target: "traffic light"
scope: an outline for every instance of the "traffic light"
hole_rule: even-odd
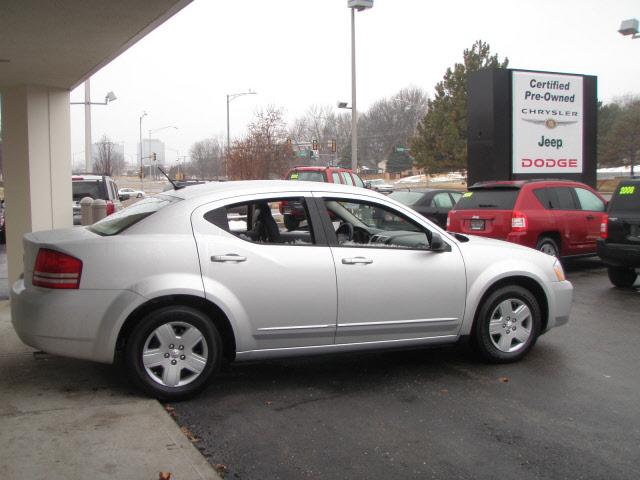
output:
[[[335,139],[334,138],[331,142],[331,152],[334,153],[337,151],[337,143]]]
[[[317,151],[318,149],[318,144],[317,140],[314,139],[312,142],[312,150]]]

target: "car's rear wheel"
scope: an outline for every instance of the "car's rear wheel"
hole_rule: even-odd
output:
[[[608,267],[608,275],[611,282],[614,286],[623,288],[627,288],[632,286],[635,282],[637,278],[637,274],[635,269],[627,267]]]
[[[300,221],[296,219],[289,215],[286,215],[282,218],[284,218],[284,223],[286,228],[290,231],[295,230],[299,227]]]
[[[559,248],[555,240],[548,236],[544,236],[539,239],[536,246],[536,249],[542,252],[555,257],[559,257]]]
[[[217,329],[206,315],[197,309],[185,306],[171,306],[158,309],[145,316],[134,329],[126,344],[125,358],[129,373],[134,383],[149,395],[162,400],[174,401],[190,397],[202,390],[213,373],[219,367],[222,350],[222,343]]]
[[[472,337],[473,345],[481,357],[492,363],[506,363],[519,360],[533,347],[539,335],[541,326],[541,314],[538,302],[530,291],[517,285],[500,287],[490,294],[481,305],[474,326]]]

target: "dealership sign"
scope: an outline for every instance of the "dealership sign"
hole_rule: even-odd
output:
[[[512,71],[512,174],[583,173],[583,76],[523,71]]]

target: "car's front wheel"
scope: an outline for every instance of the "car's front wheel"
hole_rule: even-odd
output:
[[[204,313],[191,307],[183,306],[169,306],[153,311],[144,317],[134,329],[126,344],[125,359],[130,376],[135,384],[149,395],[162,400],[173,401],[187,398],[201,391],[220,363],[222,355],[222,343],[216,327]]]
[[[635,269],[627,267],[608,267],[608,275],[611,282],[614,286],[622,288],[627,288],[632,286],[635,282],[637,278],[637,274]]]
[[[540,332],[541,324],[541,311],[537,300],[529,290],[516,285],[502,287],[491,293],[481,305],[475,322],[471,340],[476,350],[484,359],[493,363],[506,363],[520,360],[534,345]]]

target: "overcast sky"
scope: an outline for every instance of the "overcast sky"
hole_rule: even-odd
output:
[[[337,100],[351,101],[350,46],[350,15],[346,0],[196,0],[91,78],[92,101],[102,101],[109,90],[113,90],[119,99],[107,106],[93,106],[92,133],[94,143],[104,134],[125,145],[125,157],[129,163],[135,158],[139,133],[139,116],[146,111],[141,130],[146,138],[151,130],[174,124],[179,130],[167,129],[152,135],[166,142],[167,160],[173,161],[178,153],[185,156],[193,142],[212,136],[226,137],[226,94],[254,90],[259,94],[239,98],[231,103],[231,138],[243,135],[256,110],[271,104],[283,108],[288,122],[303,114],[312,104],[335,106]],[[616,33],[622,19],[640,18],[640,3],[630,0],[539,0],[533,1],[491,0],[479,1],[375,0],[373,9],[356,14],[358,110],[364,111],[375,101],[408,86],[419,86],[430,95],[448,67],[462,60],[462,51],[479,38],[489,43],[493,53],[508,57],[513,68],[597,75],[599,99],[607,102],[620,95],[640,93],[640,42]],[[72,105],[72,152],[76,163],[84,156],[84,107]],[[71,93],[72,101],[83,101],[84,90],[82,85]]]

